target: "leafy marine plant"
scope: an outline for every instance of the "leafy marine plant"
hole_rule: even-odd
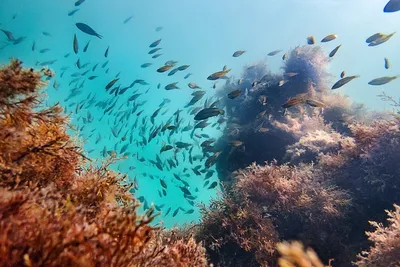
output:
[[[129,192],[131,184],[126,183],[124,177],[111,171],[108,166],[116,159],[112,159],[98,166],[85,157],[80,147],[66,134],[68,118],[63,115],[60,106],[45,107],[41,105],[42,96],[40,91],[45,85],[43,78],[51,78],[52,72],[46,68],[39,72],[32,69],[23,69],[21,61],[13,60],[10,65],[0,69],[0,266],[182,266],[207,266],[203,247],[190,237],[176,239],[166,238],[160,227],[150,225],[155,216],[152,208],[140,216],[136,211],[139,204]]]

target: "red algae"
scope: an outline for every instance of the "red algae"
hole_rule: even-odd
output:
[[[156,226],[150,226],[155,216],[152,208],[143,215],[137,214],[138,203],[129,191],[131,185],[126,183],[124,178],[114,173],[109,169],[112,159],[95,168],[82,153],[82,149],[67,135],[68,121],[59,106],[44,108],[40,106],[41,98],[40,89],[45,85],[42,81],[43,76],[51,76],[51,70],[36,71],[32,69],[23,69],[21,61],[13,60],[10,65],[0,68],[0,266],[175,266],[207,266],[204,248],[191,237],[172,239],[163,238],[166,233]]]

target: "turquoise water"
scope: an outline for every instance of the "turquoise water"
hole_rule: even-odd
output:
[[[263,61],[267,62],[272,71],[279,72],[282,65],[281,54],[274,57],[267,57],[267,53],[279,49],[285,51],[305,43],[307,36],[314,35],[317,41],[329,34],[337,33],[338,39],[321,45],[327,53],[341,43],[341,48],[328,67],[334,83],[343,70],[349,75],[362,76],[337,91],[350,96],[354,101],[364,103],[372,109],[391,109],[390,105],[375,96],[383,91],[396,99],[400,98],[399,79],[380,87],[369,86],[368,82],[376,77],[399,75],[400,55],[398,51],[400,36],[400,31],[389,41],[377,47],[368,47],[364,39],[377,32],[391,33],[399,30],[400,13],[383,13],[382,9],[388,0],[277,1],[213,1],[209,0],[195,1],[126,1],[86,0],[72,17],[67,14],[75,8],[74,1],[46,1],[0,0],[0,28],[12,32],[15,37],[27,37],[17,45],[10,45],[4,34],[0,34],[0,62],[7,63],[10,57],[17,57],[30,67],[50,60],[58,60],[49,66],[56,74],[55,79],[60,86],[55,89],[51,80],[47,91],[49,104],[60,102],[72,115],[72,122],[80,131],[78,135],[92,159],[101,159],[103,149],[120,151],[132,136],[133,141],[126,150],[132,154],[128,158],[113,165],[114,169],[128,174],[132,181],[137,176],[138,190],[135,195],[144,197],[148,204],[164,205],[161,209],[164,215],[171,208],[169,215],[159,217],[167,227],[198,220],[199,214],[197,207],[188,203],[179,187],[183,184],[173,177],[174,173],[189,184],[196,203],[208,203],[211,198],[218,196],[219,187],[210,190],[203,187],[204,175],[195,175],[191,168],[198,165],[204,166],[205,159],[189,164],[187,149],[177,152],[178,167],[170,171],[157,169],[147,160],[155,160],[164,142],[172,144],[181,141],[194,144],[193,156],[202,154],[198,144],[206,139],[191,138],[190,132],[177,132],[169,139],[169,131],[158,136],[146,146],[137,145],[142,139],[140,132],[143,118],[147,118],[145,136],[147,140],[152,124],[148,119],[166,97],[171,100],[155,119],[155,126],[163,124],[179,109],[183,110],[179,115],[184,119],[181,128],[189,124],[194,125],[193,117],[184,106],[190,101],[193,90],[186,85],[190,82],[195,82],[207,92],[201,103],[207,98],[211,99],[215,91],[224,84],[223,79],[217,82],[216,89],[212,88],[213,82],[206,79],[211,73],[221,70],[225,64],[232,69],[230,74],[239,78],[244,65]],[[111,96],[103,88],[119,73],[121,87],[129,86],[135,79],[144,79],[149,85],[136,85],[118,97],[116,106],[111,115],[104,115],[104,109],[85,104],[76,114],[76,105],[94,96],[95,101],[110,101]],[[122,122],[115,121],[118,112],[132,109],[132,102],[126,107],[127,99],[135,92],[144,93],[149,89],[148,93],[140,96],[136,103],[146,101],[129,119]],[[74,85],[69,85],[74,73],[92,69],[95,64],[99,64],[97,69],[79,80],[78,85],[85,81],[80,94],[66,101]],[[188,64],[189,68],[172,76],[155,72],[169,60],[178,60],[177,66]],[[78,22],[86,23],[102,35],[102,39],[87,35],[75,28]],[[154,60],[148,53],[150,43],[162,38],[160,45],[162,55]],[[209,127],[196,133],[203,133],[215,138],[221,135],[224,125],[219,129]],[[162,162],[174,158],[174,149],[160,154]],[[79,48],[78,56],[73,52],[72,45],[74,33],[78,36]],[[168,186],[167,195],[160,197],[161,188],[160,179],[165,180]],[[166,91],[163,86],[178,81],[179,90]],[[89,63],[87,68],[79,70],[75,64],[79,57],[81,64]],[[238,58],[232,57],[233,52],[241,49],[247,52]],[[384,57],[389,58],[392,66],[387,71],[384,67]],[[118,130],[123,128],[117,138],[111,132],[115,124]],[[133,128],[136,118],[135,114],[142,110],[137,126]],[[154,63],[149,68],[140,68],[143,63]],[[108,58],[104,57],[106,47],[110,47]],[[178,207],[182,208],[174,218],[172,214]],[[90,41],[87,53],[81,50]],[[183,79],[187,73],[194,73],[189,79]],[[120,140],[128,130],[127,141]],[[86,79],[91,75],[99,76],[93,80]],[[218,180],[214,173],[210,183]],[[138,161],[138,157],[134,155],[145,158],[145,162]],[[129,16],[133,16],[129,22],[123,23]],[[156,31],[156,27],[163,27],[162,31]],[[42,33],[47,31],[52,36],[47,36]],[[51,49],[41,54],[41,49]],[[107,67],[100,67],[108,60]],[[96,144],[100,133],[102,139]],[[150,178],[150,174],[155,176],[154,180]],[[31,50],[35,42],[35,51]]]

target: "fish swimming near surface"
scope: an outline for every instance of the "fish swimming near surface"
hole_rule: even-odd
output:
[[[400,0],[390,0],[385,6],[383,11],[386,13],[390,13],[399,11],[400,9]]]
[[[210,75],[209,75],[207,79],[210,80],[217,80],[221,78],[231,71],[231,69],[228,69],[224,67],[225,68],[221,71],[216,72]]]
[[[194,120],[204,120],[209,118],[212,117],[220,115],[224,115],[225,113],[225,111],[221,109],[217,108],[206,108],[198,112],[194,118]]]
[[[337,37],[337,35],[335,34],[331,34],[325,37],[321,40],[322,43],[329,42],[336,39]]]
[[[314,45],[315,44],[315,40],[314,36],[308,36],[307,39],[307,44],[310,45]]]
[[[134,15],[130,16],[123,21],[124,24],[128,23],[133,17],[133,16]]]
[[[163,48],[155,48],[151,50],[147,53],[149,54],[153,54],[162,49]]]
[[[162,39],[159,39],[155,41],[149,45],[150,48],[154,48],[158,46],[160,44],[161,40]]]
[[[384,65],[385,69],[389,69],[390,67],[390,63],[388,58],[384,58]]]
[[[399,76],[400,78],[400,75],[396,75],[398,76],[388,76],[377,78],[372,80],[367,84],[377,86],[386,84],[398,78]]]
[[[99,38],[100,39],[102,39],[102,36],[99,34],[92,28],[86,24],[82,23],[76,23],[76,27],[83,32],[89,35],[95,36]]]
[[[329,54],[329,57],[334,57],[340,48],[342,46],[340,45],[338,46],[332,50]]]
[[[110,46],[108,46],[106,50],[104,55],[106,59],[108,56]]]
[[[366,39],[366,43],[368,43],[368,44],[377,40],[378,39],[382,38],[386,35],[384,34],[380,33],[376,33]]]
[[[88,41],[83,50],[83,52],[87,52],[90,42],[91,41]]]
[[[341,79],[335,83],[332,87],[332,89],[337,89],[343,86],[348,83],[354,79],[358,78],[361,76],[359,75],[355,75],[353,76],[348,76]]]
[[[79,6],[85,2],[85,0],[78,0],[75,2],[75,6]]]
[[[166,65],[157,69],[157,72],[162,73],[167,71],[173,67],[173,65]]]
[[[119,79],[120,78],[116,78],[114,79],[107,84],[105,88],[107,90],[111,88]]]
[[[68,16],[72,16],[81,9],[76,8],[78,9],[71,10],[73,11],[68,12]]]
[[[7,37],[8,41],[15,41],[15,39],[12,32],[5,30],[1,29],[1,30]]]
[[[175,83],[171,83],[165,86],[165,90],[168,90],[179,89],[179,87],[177,85],[178,82],[173,82]]]
[[[151,66],[153,64],[151,63],[145,63],[141,65],[141,68],[146,68]]]
[[[52,34],[48,32],[42,32],[43,35],[48,37],[52,37]]]
[[[32,51],[35,51],[36,45],[35,40],[32,45]]]
[[[378,37],[369,43],[368,46],[373,47],[373,46],[377,46],[386,42],[391,39],[391,37],[397,32],[393,32],[393,33],[386,35],[384,35],[380,37]]]
[[[156,27],[155,31],[158,32],[159,32],[164,29],[163,28],[162,26],[157,26],[159,27]]]
[[[346,75],[345,71],[342,71],[340,75],[340,78],[344,78]]]
[[[78,54],[79,48],[78,41],[76,35],[77,34],[74,34],[73,47],[74,53],[77,54]]]
[[[269,56],[274,56],[281,52],[283,50],[275,50],[267,54]]]
[[[241,50],[237,50],[239,51],[234,52],[232,56],[234,57],[238,57],[245,53],[247,51]]]
[[[183,71],[190,67],[190,65],[182,65],[177,68],[179,71]]]

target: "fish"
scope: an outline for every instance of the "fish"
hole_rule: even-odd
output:
[[[211,185],[207,188],[209,189],[213,189],[217,187],[218,183],[219,182],[214,181],[216,182],[211,183]]]
[[[217,108],[206,108],[204,109],[203,109],[199,112],[198,112],[194,118],[194,120],[204,120],[209,118],[212,117],[220,115],[224,115],[225,113],[225,111],[221,109]]]
[[[376,39],[368,44],[368,46],[376,46],[384,43],[388,41],[396,32],[394,32],[388,35],[384,35],[381,37],[376,38]]]
[[[210,75],[209,75],[207,79],[210,80],[217,80],[221,78],[231,71],[231,69],[227,69],[225,66],[224,69],[221,71],[216,72]]]
[[[267,97],[264,95],[260,95],[258,99],[259,103],[264,106],[266,105],[267,101]]]
[[[42,49],[38,52],[42,53],[45,53],[51,50],[52,49],[46,48],[44,49]]]
[[[150,48],[154,48],[158,46],[160,43],[162,39],[159,39],[155,41],[149,45]]]
[[[151,50],[147,53],[149,54],[153,54],[162,49],[163,48],[155,48]]]
[[[171,83],[167,85],[164,87],[166,91],[167,90],[179,89],[179,87],[177,85],[178,82],[173,82],[175,83]]]
[[[321,40],[322,43],[329,42],[337,38],[337,35],[335,34],[331,34],[325,37]]]
[[[192,89],[201,89],[201,87],[199,87],[196,83],[192,82],[190,82],[189,84],[188,82],[188,87]]]
[[[283,104],[282,107],[282,108],[286,109],[296,105],[304,103],[306,101],[305,94],[300,94],[296,96],[288,99],[288,101]]]
[[[111,88],[119,79],[120,78],[116,78],[114,79],[107,84],[105,88],[107,90]]]
[[[173,213],[172,217],[175,217],[178,213],[180,209],[178,207]]]
[[[354,79],[358,78],[361,76],[359,75],[355,75],[353,76],[348,76],[341,79],[335,83],[332,87],[332,89],[337,89],[343,86],[348,83]]]
[[[83,52],[87,52],[90,42],[91,41],[88,41],[83,50]]]
[[[91,76],[87,79],[92,80],[93,80],[98,77],[96,76]]]
[[[340,78],[344,78],[346,75],[345,71],[342,71],[340,75]]]
[[[385,69],[389,69],[390,67],[390,63],[388,58],[384,58],[384,65]]]
[[[95,30],[86,24],[82,23],[75,23],[76,27],[84,33],[86,33],[86,34],[98,37],[100,39],[102,39],[102,36],[95,31]]]
[[[105,52],[104,57],[107,58],[109,53],[109,50],[110,46],[108,46]]]
[[[76,8],[78,9],[71,10],[73,11],[68,12],[68,16],[72,16],[81,9]]]
[[[15,39],[12,32],[2,29],[1,30],[6,36],[9,42],[10,41],[15,41]]]
[[[386,35],[381,33],[380,33],[376,33],[366,39],[366,43],[368,43],[368,44],[373,42],[384,37]]]
[[[238,51],[234,52],[232,56],[234,57],[238,57],[245,53],[247,51],[243,50],[236,50]]]
[[[385,13],[389,13],[396,12],[400,10],[400,0],[390,0],[385,6],[383,10]]]
[[[162,73],[167,71],[173,67],[172,65],[166,65],[162,67],[161,66],[158,70],[157,68],[157,72]]]
[[[275,50],[267,54],[269,56],[274,56],[281,52],[283,50]]]
[[[400,78],[400,75],[396,75],[398,76],[388,76],[377,78],[372,80],[367,84],[377,86],[386,84],[398,78],[399,76]]]
[[[84,0],[78,0],[75,2],[75,6],[79,6],[86,1]]]
[[[311,98],[305,100],[305,101],[309,106],[314,107],[319,107],[323,108],[327,106],[322,102],[314,99],[309,99]]]
[[[173,149],[173,146],[169,145],[165,145],[161,148],[160,153]]]
[[[286,53],[282,56],[282,60],[284,60],[285,61],[288,57],[288,53]]]
[[[133,17],[133,15],[130,16],[123,21],[123,24],[125,24],[129,22]]]
[[[234,141],[230,141],[229,144],[234,147],[239,147],[243,145],[244,143],[242,141],[238,140],[232,140]]]
[[[162,54],[156,54],[151,57],[154,59],[160,57]]]
[[[74,53],[77,54],[78,54],[79,50],[78,40],[77,39],[76,34],[74,34],[73,47]]]
[[[229,99],[234,99],[239,96],[240,96],[240,95],[242,91],[238,89],[239,90],[234,90],[229,93],[228,96]]]
[[[162,179],[159,180],[162,187],[166,189],[167,189],[167,185],[165,181]]]
[[[168,76],[172,76],[173,75],[179,71],[178,68],[176,68],[172,70],[168,73]]]
[[[192,74],[193,73],[189,73],[185,75],[184,78],[185,79],[189,78]]]
[[[179,71],[183,71],[190,67],[190,65],[182,65],[177,68]]]
[[[146,68],[152,65],[152,63],[145,63],[141,65],[141,68]]]
[[[43,35],[48,37],[52,37],[52,34],[48,32],[42,32]]]
[[[315,44],[315,40],[314,36],[308,36],[307,39],[307,44],[310,45],[314,45]]]
[[[341,45],[338,46],[332,50],[329,54],[329,58],[330,57],[336,56],[335,55],[338,51],[340,49]]]
[[[36,45],[35,40],[32,45],[32,49],[31,47],[32,51],[35,51]]]
[[[159,31],[163,30],[163,27],[161,26],[159,26],[155,28],[156,33],[157,32],[161,32]]]

